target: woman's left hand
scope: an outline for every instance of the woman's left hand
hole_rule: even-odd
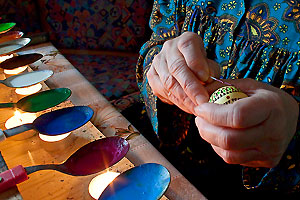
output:
[[[200,134],[203,139],[210,143],[216,153],[226,162],[230,164],[238,164],[251,167],[264,167],[271,168],[276,166],[279,162],[288,145],[296,131],[297,120],[299,115],[298,110],[298,105],[291,95],[275,87],[249,79],[242,79],[229,81],[248,95],[249,97],[238,100],[232,104],[222,105],[211,103],[205,103],[195,108],[195,111],[197,116],[195,120],[197,126]],[[220,85],[214,83],[207,86],[208,91],[212,92],[217,89]]]

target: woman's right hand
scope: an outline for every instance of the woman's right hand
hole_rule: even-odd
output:
[[[219,68],[217,63],[211,60],[207,59],[202,39],[196,33],[190,32],[186,32],[178,37],[165,42],[160,53],[156,55],[148,72],[147,71],[147,76],[149,84],[152,89],[154,94],[164,102],[170,104],[174,104],[186,112],[190,113],[194,113],[194,107],[208,101],[209,96],[203,84],[211,81],[210,76],[219,77]]]

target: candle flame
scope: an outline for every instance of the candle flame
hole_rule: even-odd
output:
[[[17,109],[14,113],[14,116],[13,116],[6,121],[5,126],[8,129],[28,123],[32,123],[36,118],[37,117],[35,113],[22,113],[18,110]]]
[[[69,136],[71,132],[69,132],[64,134],[53,136],[46,135],[42,134],[39,134],[40,139],[46,142],[56,142],[64,139]]]
[[[0,63],[3,62],[8,59],[13,57],[13,54],[8,55],[0,56]]]
[[[13,69],[4,69],[4,73],[10,75],[15,75],[20,73],[26,70],[27,69],[27,65],[25,66],[20,67]]]
[[[23,95],[28,95],[36,93],[42,89],[42,84],[38,83],[38,84],[33,85],[29,87],[22,88],[18,88],[14,91],[18,94]]]
[[[106,172],[101,174],[97,176],[92,179],[89,185],[89,192],[91,196],[95,199],[99,199],[102,193],[105,189],[120,173],[110,171],[106,171]]]

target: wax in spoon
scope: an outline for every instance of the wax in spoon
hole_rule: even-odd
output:
[[[0,177],[3,181],[0,181],[0,193],[28,179],[28,175],[37,171],[42,170],[56,170],[61,172],[67,174],[75,176],[81,176],[93,174],[101,171],[113,165],[119,161],[125,156],[129,149],[129,143],[125,139],[118,137],[110,137],[102,139],[96,140],[85,145],[78,150],[69,157],[64,163],[60,164],[37,165],[37,166],[24,167],[20,165],[11,169],[1,173]]]
[[[6,33],[0,35],[0,43],[2,43],[10,41],[21,38],[22,37],[24,33],[20,31],[10,31]]]
[[[1,63],[0,64],[0,68],[7,69],[12,69],[28,65],[37,61],[43,57],[43,55],[38,53],[33,53],[29,54],[26,54],[15,56],[6,60]]]
[[[27,45],[31,40],[30,38],[19,38],[19,39],[8,41],[0,44],[0,55],[4,55],[10,53],[19,49]]]
[[[99,199],[100,200],[121,200],[119,199],[128,200],[150,200],[159,199],[164,193],[167,189],[170,182],[170,174],[168,170],[163,166],[159,164],[153,163],[147,163],[142,165],[132,168],[118,176],[113,182],[109,184],[103,192]]]
[[[21,99],[16,103],[0,103],[0,108],[3,108],[16,107],[24,111],[29,112],[38,112],[55,106],[61,103],[71,96],[71,90],[67,88],[57,88],[55,89],[47,90],[45,91],[30,95],[25,97]]]
[[[10,23],[1,23],[0,26],[0,34],[6,33],[7,32],[13,28],[16,24],[17,23],[12,22]]]
[[[90,120],[93,115],[93,110],[87,106],[72,106],[74,107],[69,107],[57,110],[43,114],[36,118],[33,123],[25,124],[9,129],[2,131],[0,128],[0,141],[2,141],[9,137],[16,135],[29,130],[34,129],[38,131],[39,133],[52,136],[59,135],[72,131],[82,126]]]
[[[11,76],[4,80],[0,80],[0,84],[1,83],[9,87],[18,88],[27,87],[38,83],[44,81],[54,74],[52,70],[42,70],[40,71],[34,71]]]

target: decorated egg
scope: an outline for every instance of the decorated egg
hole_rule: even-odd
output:
[[[230,104],[242,98],[249,97],[239,89],[233,86],[225,86],[216,90],[210,97],[209,102],[219,104]]]

